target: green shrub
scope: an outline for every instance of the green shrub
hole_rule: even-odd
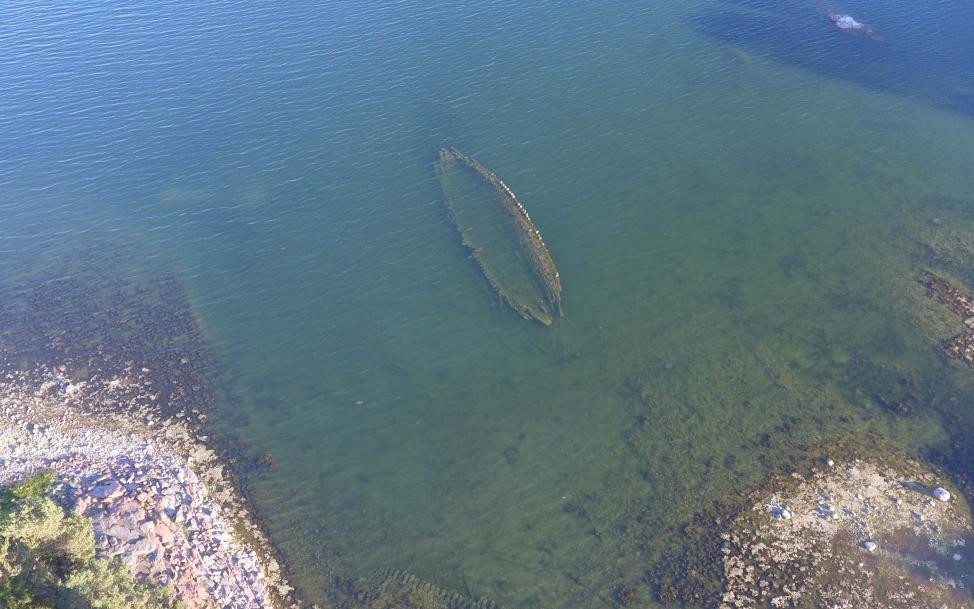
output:
[[[104,560],[97,560],[85,568],[74,572],[68,576],[62,589],[57,609],[142,609],[173,608],[178,606],[170,590],[166,588],[145,585],[135,580],[122,563]]]
[[[33,600],[33,596],[25,582],[18,580],[8,580],[0,583],[0,606],[4,609],[42,609],[41,605],[35,604]]]
[[[0,487],[0,520],[9,515],[20,500],[39,499],[46,497],[54,489],[55,481],[53,472],[44,472],[9,487]]]
[[[64,575],[89,563],[94,560],[94,538],[91,523],[81,516],[67,515],[62,508],[46,497],[19,500],[0,526],[0,581],[8,579],[23,582],[34,596],[43,599],[55,598],[61,579]]]
[[[54,485],[53,475],[44,474],[8,488],[0,488],[0,609],[176,609],[182,606],[168,589],[135,580],[123,565],[95,558],[94,537],[91,521],[79,515],[68,514],[48,496]]]

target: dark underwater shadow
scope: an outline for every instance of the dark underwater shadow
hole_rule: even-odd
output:
[[[934,107],[974,117],[974,37],[974,4],[963,0],[951,0],[941,3],[925,3],[922,7],[903,3],[878,3],[873,0],[843,3],[833,0],[726,0],[717,11],[691,18],[694,27],[714,40],[826,77],[850,81],[879,92],[916,98]],[[875,28],[872,35],[839,31],[827,21],[829,12],[848,13]]]

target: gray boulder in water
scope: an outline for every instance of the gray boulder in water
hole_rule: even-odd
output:
[[[833,23],[838,29],[852,31],[862,31],[866,33],[870,33],[871,29],[868,25],[857,21],[852,17],[848,15],[835,13],[830,13],[828,16],[829,21]]]

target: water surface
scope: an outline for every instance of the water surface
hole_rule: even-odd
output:
[[[692,514],[760,479],[802,448],[868,429],[917,454],[957,456],[951,436],[968,424],[969,372],[947,368],[903,298],[925,253],[919,242],[935,217],[962,228],[970,223],[974,132],[971,8],[959,0],[933,3],[919,22],[910,2],[726,1],[577,4],[549,1],[519,7],[494,1],[240,4],[213,0],[188,8],[176,2],[7,2],[0,10],[0,271],[4,288],[53,272],[51,260],[82,246],[117,252],[132,276],[174,272],[186,290],[231,387],[211,419],[217,430],[238,440],[248,460],[269,452],[277,465],[247,482],[305,593],[322,603],[340,596],[334,577],[403,569],[447,589],[517,607],[611,606],[617,585],[633,585],[645,604],[656,598],[652,566],[680,547],[682,526]],[[563,278],[565,316],[549,328],[523,320],[490,295],[449,222],[432,166],[442,146],[457,146],[490,167],[516,192],[543,233]],[[836,9],[875,26],[874,38],[840,34],[824,18]],[[884,406],[909,399],[909,416]]]

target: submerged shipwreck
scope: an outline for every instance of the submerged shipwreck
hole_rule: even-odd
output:
[[[463,241],[491,287],[505,302],[526,319],[534,319],[549,326],[555,317],[561,315],[561,285],[559,273],[541,236],[523,205],[507,185],[490,170],[474,159],[453,148],[440,149],[436,171],[451,218],[461,235]]]

